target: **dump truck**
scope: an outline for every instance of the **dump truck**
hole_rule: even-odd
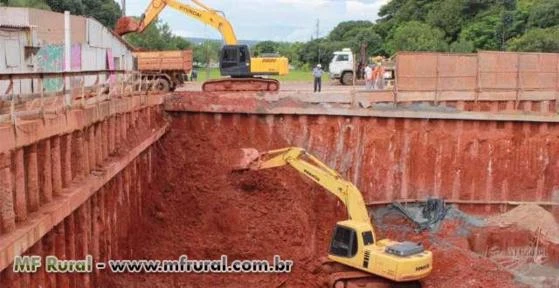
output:
[[[154,89],[160,92],[174,91],[179,86],[188,80],[188,75],[192,72],[193,55],[192,50],[178,50],[176,51],[148,51],[134,52],[137,62],[137,70],[143,73],[142,74],[143,80],[154,80]]]

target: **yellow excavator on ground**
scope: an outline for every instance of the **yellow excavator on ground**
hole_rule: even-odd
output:
[[[398,242],[386,239],[378,240],[375,234],[362,194],[355,186],[315,157],[309,154],[303,148],[292,147],[260,153],[252,148],[242,149],[243,155],[234,170],[258,170],[278,167],[289,165],[336,196],[346,206],[349,219],[338,222],[333,233],[328,257],[331,261],[347,265],[361,271],[350,271],[334,273],[330,276],[331,287],[397,287],[401,285],[406,287],[419,285],[418,280],[427,277],[432,269],[432,253],[424,249],[421,244],[410,242]],[[379,277],[372,277],[371,273],[390,280],[385,280]]]
[[[267,57],[257,58],[251,56],[248,46],[238,44],[237,38],[231,24],[220,12],[209,7],[197,0],[191,0],[196,6],[185,4],[175,0],[152,0],[138,23],[133,17],[121,17],[116,24],[115,32],[121,36],[133,32],[142,32],[153,22],[165,7],[169,6],[218,30],[221,34],[225,43],[221,50],[220,57],[220,71],[222,76],[230,76],[228,78],[206,81],[202,87],[203,91],[279,91],[279,80],[258,77],[268,75],[284,75],[288,73],[288,59],[284,57]]]

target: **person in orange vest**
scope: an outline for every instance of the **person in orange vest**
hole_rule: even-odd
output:
[[[380,90],[384,89],[384,73],[385,71],[381,64],[380,64],[376,66],[373,72],[374,81],[376,82],[374,87]]]

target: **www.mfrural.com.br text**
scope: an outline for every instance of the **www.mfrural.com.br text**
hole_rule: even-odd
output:
[[[48,273],[91,273],[97,270],[108,270],[113,273],[290,273],[293,267],[293,261],[289,260],[283,260],[279,255],[275,255],[271,261],[265,260],[229,260],[227,255],[221,255],[220,259],[210,260],[197,260],[189,259],[187,255],[182,255],[176,259],[166,260],[121,260],[95,261],[92,255],[87,255],[84,259],[78,260],[67,260],[59,259],[55,256],[48,256],[44,257],[38,256],[19,256],[15,257],[12,270],[16,273],[33,273],[43,269]]]

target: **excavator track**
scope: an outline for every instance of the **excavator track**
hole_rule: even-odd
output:
[[[334,273],[329,276],[329,287],[332,288],[397,288],[421,288],[421,285],[419,281],[403,282],[395,282],[378,276],[372,275],[368,273],[360,271],[348,271],[344,272],[340,272]]]
[[[329,273],[328,280],[328,287],[331,288],[422,288],[420,281],[401,282],[397,282],[372,274],[362,271],[354,269],[328,259],[323,259],[321,269]]]
[[[248,91],[269,92],[274,92],[279,91],[280,84],[278,80],[272,79],[254,77],[252,78],[228,78],[212,80],[209,80],[203,83],[202,90],[205,92],[244,92]]]

